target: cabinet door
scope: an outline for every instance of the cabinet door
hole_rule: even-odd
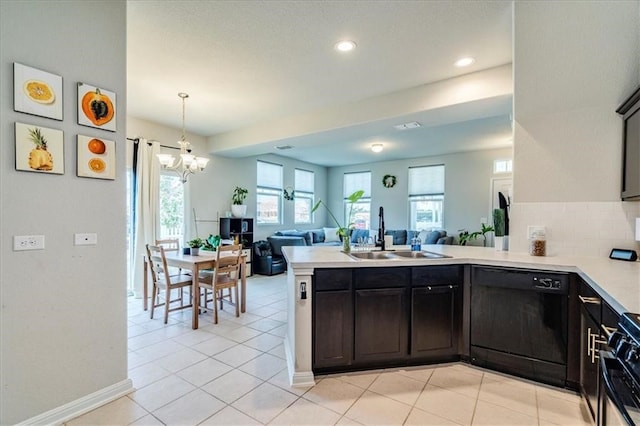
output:
[[[350,290],[324,291],[314,293],[314,311],[313,326],[314,330],[313,347],[313,369],[327,367],[346,366],[351,364],[353,355],[353,305],[352,294]]]
[[[589,314],[584,305],[580,307],[581,315],[581,328],[580,351],[580,383],[581,391],[588,403],[592,417],[595,421],[597,408],[599,367],[598,360],[592,352],[594,338],[599,338],[598,324]]]
[[[453,355],[457,353],[459,330],[461,315],[461,299],[455,296],[459,293],[457,286],[449,285],[412,288],[411,329],[411,357],[421,357]]]
[[[371,361],[386,361],[406,358],[408,354],[408,323],[407,288],[394,288],[390,289],[355,290],[355,363],[365,363]]]

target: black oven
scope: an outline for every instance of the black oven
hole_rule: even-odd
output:
[[[621,317],[617,330],[610,337],[608,343],[610,351],[600,351],[601,380],[600,384],[598,425],[640,425],[640,314],[625,313]]]

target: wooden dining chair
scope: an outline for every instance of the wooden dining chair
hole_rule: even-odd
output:
[[[235,306],[236,310],[236,317],[239,317],[239,308],[238,283],[240,279],[242,246],[240,245],[226,245],[217,247],[216,267],[212,274],[202,275],[199,278],[199,286],[212,291],[213,296],[212,300],[214,308],[214,323],[218,324],[218,301],[220,304],[220,309],[223,309],[224,298],[228,298],[228,302]],[[231,295],[231,289],[234,289],[235,302]],[[224,296],[224,290],[228,290],[228,295]],[[205,307],[207,301],[205,296]]]
[[[192,286],[192,276],[184,274],[170,275],[166,260],[164,247],[146,244],[146,247],[148,260],[150,267],[152,279],[152,292],[151,301],[150,318],[153,319],[154,312],[154,308],[164,305],[164,323],[167,324],[169,312],[192,307],[192,302],[186,305],[181,301],[180,306],[171,308],[172,301],[177,301],[171,299],[171,292],[175,289],[182,291],[183,288]],[[164,302],[160,304],[160,291],[164,289]]]
[[[165,253],[169,252],[173,252],[180,253],[180,240],[176,238],[170,238],[166,239],[155,239],[155,245],[163,247]],[[184,305],[184,295],[183,288],[180,288],[177,297],[170,302],[179,301],[183,307]],[[169,267],[169,271],[170,275],[178,275],[183,274],[182,268]],[[183,273],[186,275],[190,275],[189,270]]]

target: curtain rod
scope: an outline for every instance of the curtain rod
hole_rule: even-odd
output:
[[[140,142],[140,138],[126,138],[127,140],[135,142],[134,143],[134,144],[138,144]],[[160,144],[160,146],[164,148],[171,149],[179,150],[180,148],[178,147],[168,146]],[[152,141],[148,141],[147,143],[150,147],[152,145],[153,139]]]

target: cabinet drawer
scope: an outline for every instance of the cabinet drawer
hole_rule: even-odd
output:
[[[412,287],[419,287],[439,285],[452,285],[461,284],[463,280],[463,266],[428,266],[424,267],[412,267]]]
[[[314,271],[313,284],[314,291],[324,291],[347,290],[351,289],[352,277],[352,269],[317,269]]]
[[[400,268],[362,268],[356,270],[355,289],[397,288],[407,286],[409,282],[410,272],[409,268],[404,267]]]

